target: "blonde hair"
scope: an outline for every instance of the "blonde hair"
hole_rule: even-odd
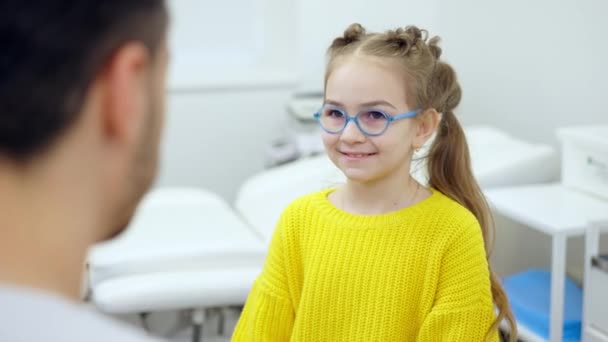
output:
[[[488,204],[473,174],[468,146],[464,132],[454,112],[461,99],[461,89],[454,71],[451,66],[439,59],[443,50],[438,46],[439,37],[428,38],[428,32],[413,26],[391,30],[381,33],[367,33],[360,24],[352,24],[346,30],[343,36],[335,38],[328,50],[329,59],[325,79],[325,83],[340,57],[357,56],[388,58],[398,62],[404,69],[408,104],[420,110],[434,109],[443,115],[427,157],[429,185],[462,205],[472,212],[478,220],[482,230],[488,263],[494,243],[494,224]],[[506,319],[510,329],[510,341],[516,341],[517,331],[516,324],[505,292],[498,278],[490,267],[490,278],[493,300],[498,310],[497,319],[489,330],[488,335],[497,329],[502,320]]]

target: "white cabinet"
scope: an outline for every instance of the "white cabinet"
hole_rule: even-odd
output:
[[[585,257],[586,263],[585,271],[583,333],[583,342],[608,342],[608,260],[601,261],[602,259],[598,256],[599,248],[599,237],[601,231],[608,232],[608,222],[602,223],[591,223],[586,235]]]
[[[566,252],[566,245],[568,237],[585,235],[590,221],[604,219],[608,219],[608,201],[603,200],[569,188],[559,183],[497,188],[486,190],[485,194],[493,209],[497,212],[524,225],[529,228],[549,235],[552,239],[551,285],[550,302],[550,333],[549,342],[561,342],[563,331],[565,280]],[[540,341],[545,340],[537,336],[522,325],[520,329],[520,339],[524,341]],[[608,308],[608,303],[603,307]]]

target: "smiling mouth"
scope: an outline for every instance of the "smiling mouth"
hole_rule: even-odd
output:
[[[348,157],[348,158],[359,159],[371,156],[377,154],[375,153],[350,153],[340,152],[342,155]]]

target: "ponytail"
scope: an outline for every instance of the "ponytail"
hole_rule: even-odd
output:
[[[482,231],[488,262],[494,245],[494,225],[489,206],[473,174],[468,146],[464,132],[457,118],[451,111],[446,111],[443,115],[436,137],[430,149],[427,162],[429,181],[429,185],[462,205],[472,212],[479,222]],[[494,302],[498,309],[498,316],[488,334],[497,329],[501,321],[505,318],[510,328],[510,342],[516,341],[517,331],[516,323],[505,292],[497,276],[489,266],[491,289]]]

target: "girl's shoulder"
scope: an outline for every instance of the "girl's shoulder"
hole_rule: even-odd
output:
[[[435,189],[432,189],[433,193],[433,199],[432,204],[428,206],[426,214],[435,221],[438,221],[444,227],[452,227],[455,229],[466,229],[471,226],[478,227],[479,223],[476,217],[469,209],[446,195]]]
[[[291,201],[283,210],[280,215],[276,230],[285,237],[299,237],[301,232],[309,230],[320,224],[323,219],[318,219],[324,216],[323,200],[327,200],[327,196],[333,189],[324,189],[300,196]]]
[[[327,188],[303,195],[298,197],[293,200],[287,205],[283,211],[283,215],[287,215],[291,216],[299,214],[303,212],[308,212],[326,204],[325,201],[327,201],[327,197],[331,192],[335,190],[334,188]]]

